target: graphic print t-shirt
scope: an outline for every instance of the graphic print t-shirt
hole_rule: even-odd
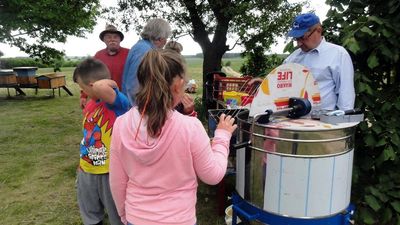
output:
[[[116,90],[117,97],[113,105],[110,105],[104,102],[90,100],[87,104],[83,112],[84,113],[83,126],[83,138],[80,144],[80,168],[87,173],[96,174],[104,174],[109,172],[109,164],[110,146],[112,130],[113,125],[117,116],[121,115],[129,109],[129,103],[126,97],[120,92]]]

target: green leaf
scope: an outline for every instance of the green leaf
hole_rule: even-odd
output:
[[[369,134],[367,134],[364,138],[364,140],[367,146],[369,146],[374,147],[376,143],[376,141],[373,135]]]
[[[370,206],[376,213],[381,207],[381,205],[379,201],[372,195],[366,195],[365,198],[366,203],[367,201],[368,206]]]
[[[380,138],[376,145],[374,146],[379,147],[386,145],[387,143],[385,139],[386,138]]]
[[[387,30],[388,29],[384,29],[383,28],[382,33],[386,38],[388,38],[392,37],[393,33],[392,32]]]
[[[378,124],[373,124],[373,126],[371,127],[373,131],[377,134],[380,134],[382,131],[382,129],[380,125]]]
[[[392,103],[390,102],[385,102],[381,108],[382,111],[389,111],[391,109],[392,105]]]
[[[373,21],[380,25],[382,25],[384,22],[379,18],[375,16],[369,16],[368,19],[369,21]]]
[[[388,160],[385,159],[385,155],[383,151],[379,154],[379,155],[375,160],[375,162],[377,167],[381,167],[382,164]]]
[[[363,27],[359,30],[370,35],[370,36],[374,36],[377,34],[374,32],[369,28],[365,26]]]
[[[400,198],[400,192],[398,191],[388,191],[388,193],[387,194],[392,197],[395,198]]]
[[[360,211],[360,217],[365,224],[374,224],[376,220],[375,220],[374,216],[371,211],[370,211],[365,208],[361,208]]]
[[[399,201],[395,201],[390,203],[391,205],[397,213],[400,213],[400,202]]]
[[[382,223],[384,223],[384,224],[388,222],[392,219],[393,214],[391,209],[389,208],[385,208],[383,211],[382,219],[383,219]]]
[[[289,43],[285,45],[283,52],[288,52],[290,53],[294,51],[295,49],[293,41],[289,42]]]
[[[392,59],[393,55],[391,51],[388,47],[384,45],[380,45],[379,48],[379,49],[382,53],[383,55],[389,57],[387,58]]]
[[[365,92],[370,95],[372,96],[374,92],[370,85],[365,85]]]
[[[396,156],[396,154],[391,146],[387,147],[389,148],[384,149],[383,154],[384,152],[385,158],[385,160],[394,160]]]
[[[391,141],[395,146],[400,146],[400,138],[398,134],[399,133],[394,132],[393,134],[392,132]]]
[[[374,52],[368,57],[367,61],[368,65],[368,67],[372,69],[378,66],[379,64],[378,59],[375,52]]]
[[[345,39],[343,44],[345,47],[346,45],[348,49],[355,54],[359,53],[360,47],[358,43],[354,37],[350,37],[352,38]]]

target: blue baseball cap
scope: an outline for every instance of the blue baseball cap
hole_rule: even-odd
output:
[[[313,13],[307,13],[305,14],[301,14],[296,17],[292,25],[292,27],[290,31],[288,32],[287,36],[291,37],[298,38],[302,37],[310,28],[316,24],[320,23],[320,20],[318,16],[317,16]]]

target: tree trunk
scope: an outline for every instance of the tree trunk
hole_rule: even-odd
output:
[[[213,81],[213,77],[211,72],[221,71],[221,66],[222,57],[226,51],[225,43],[223,43],[222,47],[214,43],[205,48],[203,48],[203,86],[202,103],[205,115],[207,115],[207,110],[209,109],[216,108],[216,104],[213,100],[213,85],[212,87]]]
[[[198,12],[196,1],[192,0],[188,0],[183,2],[189,12],[193,29],[193,39],[201,46],[203,54],[203,92],[202,99],[203,109],[207,110],[206,98],[207,90],[206,88],[207,76],[208,73],[214,71],[219,71],[221,68],[221,62],[223,54],[230,48],[226,44],[227,39],[227,35],[229,24],[232,18],[229,14],[223,12],[227,4],[230,4],[230,1],[225,2],[223,1],[211,1],[210,6],[217,20],[217,24],[214,33],[213,39],[214,40],[210,41],[209,36],[209,31],[206,29],[207,27],[202,20]],[[204,111],[205,115],[207,115],[207,111]]]

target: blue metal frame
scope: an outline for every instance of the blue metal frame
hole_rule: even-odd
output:
[[[347,225],[351,224],[351,218],[354,213],[355,207],[351,204],[342,212],[335,215],[329,217],[319,218],[296,218],[281,216],[267,212],[252,205],[239,196],[237,193],[233,193],[232,196],[233,211],[232,218],[232,225],[237,225],[237,216],[239,216],[245,220],[250,221],[254,220],[271,225]]]

